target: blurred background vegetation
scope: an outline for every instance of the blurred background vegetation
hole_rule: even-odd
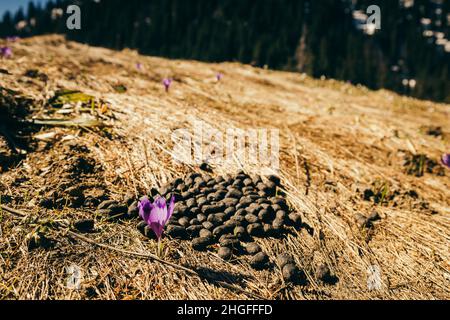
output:
[[[303,72],[316,77],[333,78],[364,85],[372,89],[385,88],[420,98],[450,103],[450,83],[449,79],[450,63],[450,1],[444,0],[231,0],[83,0],[75,1],[57,0],[40,4],[30,3],[27,8],[4,13],[0,23],[0,37],[17,35],[23,37],[52,33],[66,34],[69,39],[93,45],[117,49],[132,48],[143,54],[184,59],[192,59],[215,62],[236,61],[267,68]],[[70,31],[66,28],[66,7],[71,4],[80,5],[82,13],[82,29]],[[373,30],[365,24],[365,13],[368,6],[375,4],[381,8],[381,30]]]

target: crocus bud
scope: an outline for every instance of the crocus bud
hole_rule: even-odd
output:
[[[172,83],[172,79],[168,78],[167,78],[163,80],[163,84],[165,88],[165,91],[168,92]]]
[[[445,154],[443,155],[441,160],[443,165],[448,166],[446,167],[450,168],[450,154]]]
[[[13,50],[9,47],[1,47],[0,50],[0,55],[4,58],[11,58],[13,54],[12,51]]]

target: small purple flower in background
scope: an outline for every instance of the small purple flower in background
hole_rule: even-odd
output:
[[[163,80],[163,84],[165,88],[165,91],[168,92],[172,83],[172,79],[168,78],[166,78]]]
[[[4,58],[11,58],[13,53],[12,54],[12,49],[9,47],[1,47],[0,50],[0,55]]]
[[[17,42],[20,38],[17,36],[10,36],[5,39],[9,42]]]
[[[221,73],[217,73],[216,78],[219,83],[223,78],[223,74]]]
[[[139,71],[142,71],[143,67],[144,66],[140,63],[138,63],[137,62],[136,67]]]
[[[450,154],[445,154],[443,155],[441,160],[443,164],[449,168],[450,168]]]
[[[154,232],[156,234],[158,241],[158,255],[161,256],[161,240],[165,225],[171,217],[174,211],[175,199],[172,195],[168,208],[164,197],[157,197],[153,204],[150,201],[146,196],[139,202],[138,207],[140,216]]]

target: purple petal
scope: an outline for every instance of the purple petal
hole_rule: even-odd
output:
[[[173,213],[175,204],[175,197],[172,195],[169,206],[167,214],[167,222],[170,219]]]
[[[147,197],[144,197],[138,204],[139,215],[148,225],[151,212],[153,208],[153,206],[150,201]]]
[[[164,229],[164,225],[162,225],[158,223],[150,223],[149,225],[152,230],[153,230],[159,240],[161,237]]]
[[[166,199],[163,197],[158,196],[155,201],[153,205],[157,207],[162,209],[165,208],[166,208]]]
[[[450,168],[450,154],[445,154],[441,157],[443,158],[441,159],[443,164],[449,168]]]
[[[152,229],[158,237],[159,238],[161,237],[164,227],[167,221],[166,216],[167,218],[167,207],[161,208],[156,205],[154,205],[149,218],[149,224]]]

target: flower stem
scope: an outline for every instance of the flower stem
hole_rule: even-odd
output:
[[[162,244],[161,239],[158,239],[158,246],[157,253],[158,257],[161,257],[162,255]]]

